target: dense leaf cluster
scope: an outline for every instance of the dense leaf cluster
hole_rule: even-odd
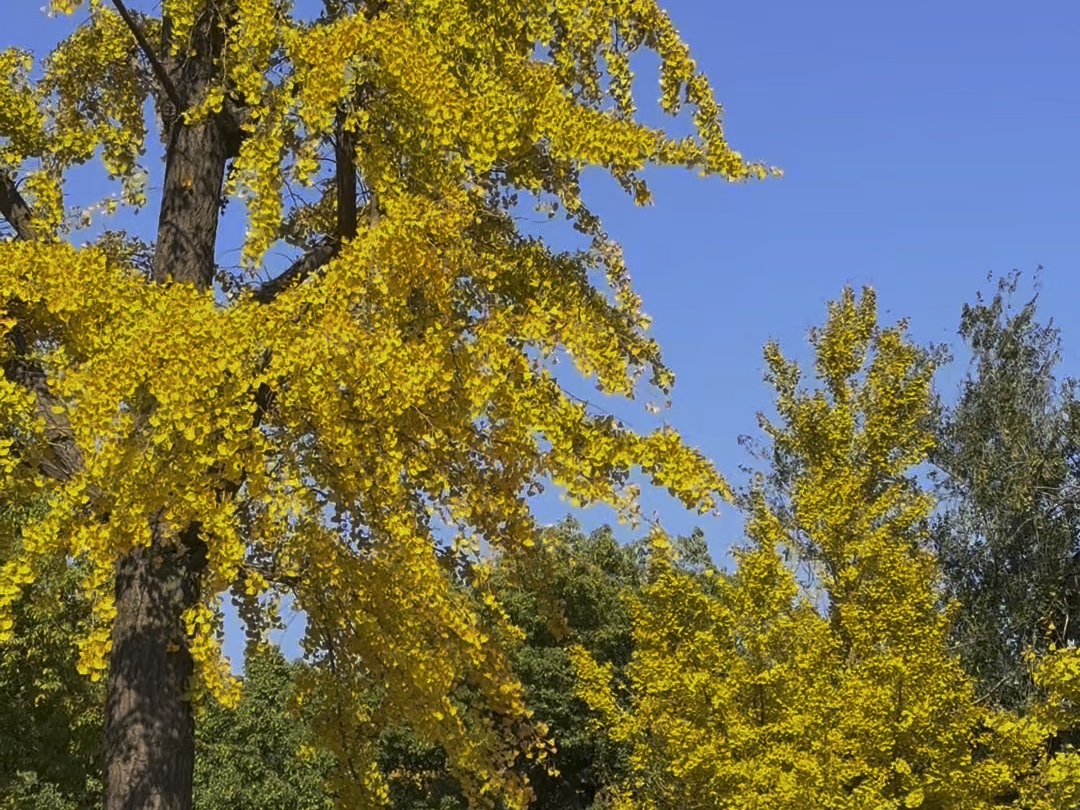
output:
[[[771,170],[743,159],[727,142],[713,89],[657,0],[385,0],[294,5],[286,0],[50,0],[48,13],[76,15],[70,34],[47,54],[13,48],[0,52],[0,211],[13,236],[0,244],[0,490],[9,502],[43,501],[49,508],[21,526],[23,542],[0,562],[0,645],[14,640],[20,601],[50,567],[72,561],[90,615],[75,640],[81,672],[106,680],[104,791],[108,806],[184,810],[190,805],[194,706],[212,699],[236,707],[241,691],[221,654],[222,598],[235,599],[252,636],[260,636],[284,593],[305,615],[308,662],[295,685],[320,746],[333,753],[335,791],[345,803],[367,805],[389,797],[376,730],[400,724],[441,751],[466,795],[480,805],[524,806],[531,792],[521,770],[550,753],[542,727],[531,719],[507,652],[520,636],[484,580],[483,546],[526,561],[537,541],[529,494],[554,482],[577,504],[608,503],[629,520],[638,517],[639,478],[670,491],[688,507],[708,512],[731,493],[710,462],[667,427],[642,435],[566,393],[553,366],[563,357],[607,394],[631,398],[650,385],[662,396],[672,383],[618,247],[582,198],[580,176],[591,166],[607,172],[641,205],[650,199],[642,173],[648,166],[680,166],[732,181],[764,178]],[[75,232],[95,217],[146,206],[161,193],[153,247],[110,234],[78,248]],[[661,109],[692,124],[678,137],[636,115],[633,62],[644,53],[656,57]],[[521,226],[521,204],[561,213],[583,238],[574,250],[550,245]],[[80,211],[65,197],[71,170],[98,162],[117,192]],[[219,224],[227,206],[241,209],[240,268],[220,268]],[[463,559],[478,572],[467,593],[458,588],[447,557]],[[160,166],[145,159],[154,133],[163,144]],[[294,259],[281,273],[271,249]]]
[[[1008,316],[1012,278],[990,302],[965,308],[961,334],[972,343],[976,360],[955,407],[937,408],[930,386],[936,357],[909,342],[901,326],[879,327],[873,293],[845,291],[824,327],[812,333],[817,387],[803,387],[801,370],[772,344],[766,350],[770,378],[777,389],[776,421],[764,421],[777,464],[746,494],[747,537],[730,576],[715,569],[700,534],[669,540],[660,532],[625,546],[607,528],[585,535],[571,522],[538,531],[531,556],[497,556],[487,568],[460,567],[455,577],[461,596],[519,629],[506,652],[532,722],[554,745],[547,758],[516,765],[538,808],[791,807],[1059,808],[1072,806],[1080,792],[1080,760],[1071,743],[1080,719],[1080,661],[1063,621],[1030,607],[1044,592],[1061,611],[1059,567],[1005,569],[991,581],[977,568],[978,554],[948,553],[950,543],[981,549],[996,545],[1068,564],[1072,551],[1057,535],[1036,532],[1010,547],[1008,532],[962,534],[971,519],[990,527],[1011,505],[1003,498],[984,504],[953,480],[936,477],[946,508],[937,510],[917,471],[931,451],[937,461],[1002,446],[999,421],[961,421],[996,396],[997,414],[1049,418],[1059,433],[1028,432],[1028,452],[1042,452],[1045,465],[1069,471],[1068,417],[1049,407],[1017,409],[1001,391],[1013,373],[1025,379],[1023,403],[1072,393],[1052,383],[1056,332],[1037,324],[1033,303]],[[14,764],[4,776],[4,797],[11,806],[83,808],[96,801],[96,745],[102,692],[75,672],[65,650],[91,612],[63,567],[47,579],[67,594],[63,614],[45,614],[29,590],[21,601],[17,646],[6,648],[0,672],[13,711],[31,718],[30,746],[2,736],[0,750]],[[297,691],[311,664],[286,662],[279,651],[256,644],[246,658],[243,695],[236,707],[210,703],[201,718],[196,776],[197,807],[261,810],[334,807],[333,760],[317,748],[311,716]],[[443,749],[420,738],[404,723],[386,722],[372,731],[388,803],[397,810],[464,810],[469,803]],[[1014,633],[1019,656],[971,658],[971,633]],[[1007,492],[1009,473],[971,463],[967,478]],[[983,600],[1001,600],[1001,611],[987,613],[962,590],[972,580],[982,581]],[[1025,698],[1011,705],[985,687],[1011,677]],[[6,512],[7,549],[19,541],[19,524],[32,516]],[[482,703],[482,695],[464,684],[452,699],[464,705]],[[368,683],[366,700],[377,700],[377,685]],[[35,666],[15,667],[15,653]],[[1067,513],[1052,514],[1065,531]]]

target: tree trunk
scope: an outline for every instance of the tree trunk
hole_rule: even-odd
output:
[[[178,122],[169,141],[157,239],[152,271],[153,281],[162,282],[170,280],[192,283],[204,290],[212,284],[214,272],[217,228],[221,207],[221,196],[225,167],[229,157],[230,145],[225,125],[216,119],[185,127]]]
[[[155,532],[153,547],[136,549],[121,560],[116,570],[116,613],[105,720],[105,810],[191,810],[194,757],[194,721],[188,691],[193,665],[182,617],[183,611],[199,600],[199,579],[206,562],[205,547],[199,540],[196,526],[179,538],[169,539],[163,527]]]
[[[115,593],[117,613],[113,629],[105,724],[105,810],[191,810],[194,762],[194,723],[189,693],[193,662],[182,618],[184,611],[200,601],[200,580],[207,561],[199,526],[170,527],[155,519],[152,546],[131,551],[117,564]],[[169,65],[168,73],[181,108],[166,111],[167,143],[166,166],[152,274],[153,281],[190,283],[204,290],[213,282],[224,168],[238,145],[238,128],[228,113],[187,125],[181,112],[200,101],[213,76],[224,33],[211,8],[205,11],[192,36],[196,51]],[[161,52],[170,52],[166,41]]]

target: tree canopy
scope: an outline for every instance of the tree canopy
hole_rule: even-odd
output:
[[[924,808],[928,810],[1072,807],[1077,797],[1077,755],[1068,747],[1055,751],[1054,736],[1075,724],[1076,649],[1052,654],[1037,665],[1041,701],[1023,716],[991,709],[976,698],[975,683],[950,645],[950,613],[940,606],[937,564],[927,541],[933,500],[914,475],[933,445],[932,355],[910,342],[903,325],[879,327],[874,292],[846,290],[830,308],[826,325],[811,332],[816,386],[804,388],[800,368],[771,343],[765,350],[769,378],[776,390],[777,421],[764,420],[786,488],[768,499],[761,489],[752,494],[746,541],[731,579],[705,583],[676,569],[667,539],[657,534],[647,584],[632,604],[634,649],[625,684],[612,681],[612,668],[580,649],[574,656],[582,677],[579,689],[613,739],[631,747],[629,770],[612,788],[613,808]]]
[[[90,681],[78,672],[71,645],[86,631],[91,605],[79,588],[80,570],[64,563],[53,563],[41,569],[35,582],[24,590],[19,600],[12,605],[12,640],[0,648],[0,808],[7,810],[87,810],[100,804],[101,741],[103,692],[101,683]],[[0,508],[0,561],[11,559],[21,546],[21,527],[38,513],[42,505],[5,503]]]
[[[956,401],[943,406],[932,457],[941,504],[932,533],[949,595],[960,604],[954,633],[966,666],[978,676],[981,691],[996,704],[1022,708],[1035,697],[1036,689],[1025,650],[1041,652],[1079,639],[1075,618],[1080,604],[1080,567],[1078,561],[1080,458],[1080,406],[1073,381],[1056,379],[1062,345],[1057,327],[1039,321],[1036,296],[1014,304],[1021,279],[1018,273],[1001,278],[993,295],[963,307],[959,333],[972,359]]]
[[[92,612],[79,646],[79,669],[95,678],[108,672],[104,782],[107,807],[188,808],[193,758],[192,693],[234,703],[239,693],[220,652],[221,597],[230,592],[257,633],[268,593],[285,591],[308,619],[304,648],[315,664],[300,687],[322,741],[336,756],[337,791],[346,804],[385,799],[371,728],[392,716],[443,748],[472,801],[522,806],[529,792],[513,761],[544,750],[502,648],[517,632],[494,607],[482,616],[452,584],[454,566],[485,543],[507,555],[529,555],[536,535],[527,495],[553,481],[577,504],[605,501],[630,518],[636,510],[635,470],[697,510],[713,509],[730,492],[709,463],[668,428],[642,436],[564,393],[550,366],[561,353],[607,394],[628,396],[645,383],[667,390],[672,385],[616,244],[580,196],[580,172],[599,166],[643,204],[650,197],[641,173],[649,165],[676,165],[739,182],[769,173],[728,147],[718,103],[670,20],[654,0],[479,0],[328,0],[311,16],[281,0],[168,0],[139,9],[117,0],[51,0],[51,11],[80,14],[75,31],[47,55],[13,47],[0,55],[0,210],[14,237],[1,245],[0,485],[8,501],[44,501],[48,509],[23,527],[21,547],[0,569],[0,644],[11,640],[18,597],[54,561],[76,559]],[[113,233],[80,247],[64,189],[72,169],[95,162],[118,191],[99,206],[106,213],[157,204],[160,215],[151,245]],[[662,111],[690,116],[692,135],[672,137],[636,118],[631,63],[644,50],[657,54]],[[528,202],[560,211],[584,236],[585,248],[562,251],[521,230],[514,212]],[[239,269],[220,267],[219,225],[224,209],[238,204],[245,220]],[[282,270],[266,260],[271,247],[290,249],[295,260]],[[452,698],[463,683],[483,696],[473,705]],[[162,161],[147,159],[154,131],[160,136]]]
[[[606,172],[640,205],[650,202],[647,170],[670,165],[739,183],[776,173],[728,145],[715,92],[656,0],[49,0],[48,13],[73,15],[52,51],[0,51],[0,808],[167,810],[342,807],[657,810],[661,808],[1047,810],[1080,806],[1076,396],[1072,381],[1057,382],[1058,332],[1037,320],[1034,300],[1015,309],[1016,275],[963,311],[960,330],[974,360],[957,402],[936,401],[931,382],[941,355],[913,343],[904,324],[879,325],[875,293],[845,288],[811,336],[812,375],[770,342],[764,354],[776,417],[761,419],[772,466],[739,498],[709,461],[667,425],[645,434],[565,389],[569,377],[594,383],[601,397],[666,396],[673,385],[619,247],[582,195],[583,172]],[[575,508],[604,503],[623,521],[640,524],[640,488],[652,484],[702,514],[734,500],[747,512],[746,535],[729,574],[716,568],[701,533],[673,540],[656,524],[641,542],[621,546],[610,531],[538,526],[532,496],[557,486]],[[306,618],[299,663],[264,644],[284,599]],[[236,678],[222,651],[226,599],[249,634],[244,676]],[[636,103],[643,65],[655,65],[664,129]],[[546,241],[520,214],[531,209],[569,225],[565,242]],[[134,236],[127,214],[156,208],[156,231]]]

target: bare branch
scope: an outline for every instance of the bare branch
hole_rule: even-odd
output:
[[[33,227],[33,218],[31,209],[18,190],[14,179],[9,173],[0,171],[0,212],[15,231],[18,238],[27,241],[32,241],[38,237]]]
[[[183,111],[183,107],[179,95],[166,69],[156,55],[140,26],[121,0],[111,0],[114,6],[134,37],[140,49],[150,65],[159,83],[173,105],[177,114]]]
[[[324,266],[336,256],[339,247],[335,241],[326,240],[313,247],[297,260],[288,268],[278,276],[257,288],[254,295],[255,299],[262,303],[270,303],[281,293],[288,288],[300,282]]]

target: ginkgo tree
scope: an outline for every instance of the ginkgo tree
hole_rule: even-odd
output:
[[[365,806],[386,797],[375,763],[372,729],[389,716],[443,749],[472,801],[522,806],[529,793],[512,762],[545,750],[499,645],[516,632],[490,608],[483,619],[451,584],[456,561],[476,557],[482,540],[504,555],[528,555],[535,533],[526,495],[550,480],[576,503],[603,501],[633,515],[636,469],[692,507],[711,510],[729,491],[710,465],[668,429],[640,436],[564,393],[549,364],[563,353],[606,394],[631,395],[639,385],[671,386],[619,251],[580,196],[581,170],[599,166],[643,204],[650,198],[640,172],[650,165],[680,165],[737,182],[769,173],[727,146],[714,93],[655,0],[327,0],[307,16],[285,0],[163,0],[159,3],[51,0],[50,11],[78,15],[75,30],[47,55],[14,48],[0,54],[0,211],[13,237],[0,245],[3,380],[0,384],[0,476],[5,500],[46,503],[0,571],[0,644],[11,634],[10,604],[52,561],[76,560],[94,615],[78,650],[81,671],[107,680],[104,782],[108,809],[190,807],[194,702],[207,691],[228,703],[238,690],[221,655],[221,598],[230,593],[255,633],[283,591],[308,618],[304,649],[315,664],[301,691],[326,747],[337,755],[335,791],[344,806]],[[159,223],[149,249],[116,233],[79,247],[64,187],[71,169],[94,162],[117,188],[104,213],[156,203]],[[636,119],[631,63],[640,50],[658,55],[661,107],[692,119],[693,135],[676,139]],[[515,213],[527,202],[562,211],[587,241],[581,250],[559,251],[519,229]],[[231,274],[216,265],[223,209],[241,203],[246,214],[240,271]],[[269,276],[266,255],[292,249],[295,261]],[[451,697],[462,683],[484,699],[465,707]],[[163,162],[144,157],[155,131],[162,144]]]
[[[948,644],[949,614],[940,607],[935,557],[926,549],[927,519],[934,503],[913,474],[931,447],[933,357],[909,341],[903,325],[879,327],[874,292],[846,290],[830,307],[827,324],[811,333],[816,384],[806,388],[800,368],[771,343],[765,352],[769,378],[776,390],[776,421],[762,420],[777,460],[774,479],[782,488],[770,495],[760,487],[748,499],[747,541],[737,554],[733,578],[708,586],[677,571],[665,539],[658,535],[649,583],[632,602],[635,651],[629,667],[630,694],[612,688],[609,670],[581,650],[576,654],[583,694],[617,740],[633,747],[629,776],[611,789],[614,808],[722,808],[796,810],[806,807],[951,810],[1015,806],[1017,784],[1028,777],[1041,755],[1046,726],[993,714],[976,700],[974,685]],[[1074,762],[1060,760],[1057,774]],[[1041,796],[1041,781],[1029,795]]]

